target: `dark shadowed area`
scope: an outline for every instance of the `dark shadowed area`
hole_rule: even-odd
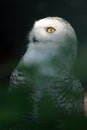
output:
[[[56,16],[61,17],[69,21],[74,28],[76,32],[78,40],[78,51],[77,60],[75,66],[75,72],[77,76],[80,80],[84,89],[85,92],[87,92],[87,1],[85,0],[60,0],[62,1],[54,0],[1,0],[0,3],[0,91],[0,102],[1,106],[5,106],[7,102],[7,93],[6,89],[8,89],[8,87],[10,75],[16,66],[26,50],[27,44],[28,42],[27,37],[28,33],[31,29],[35,20],[43,18],[49,16]],[[0,117],[0,121],[3,122],[7,123],[7,117],[9,117],[5,115]],[[1,114],[2,112],[2,108],[4,107],[1,107]],[[14,114],[13,117],[15,117]],[[1,127],[2,128],[3,124]]]

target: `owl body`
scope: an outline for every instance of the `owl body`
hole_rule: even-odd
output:
[[[29,88],[28,99],[32,101],[30,105],[33,108],[27,112],[32,114],[32,118],[36,117],[36,118],[41,124],[45,124],[42,126],[53,124],[52,128],[53,130],[53,126],[56,130],[58,124],[58,126],[62,129],[61,124],[65,124],[64,116],[65,118],[69,120],[67,117],[71,115],[83,115],[83,101],[84,96],[83,94],[83,90],[80,83],[76,78],[73,73],[73,67],[76,56],[77,50],[77,42],[76,35],[74,31],[74,30],[69,23],[62,19],[57,17],[49,17],[36,21],[33,28],[29,34],[29,38],[30,42],[28,45],[27,51],[25,53],[17,67],[14,71],[11,77],[11,84],[10,82],[11,90],[23,87],[25,88]]]

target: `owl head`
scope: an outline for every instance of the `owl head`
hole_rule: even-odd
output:
[[[57,17],[49,17],[36,21],[34,25],[32,30],[31,31],[29,35],[30,42],[37,43],[41,42],[50,43],[62,44],[63,42],[63,44],[70,41],[71,44],[71,41],[74,43],[78,42],[77,41],[75,32],[71,25],[65,20],[61,18]]]
[[[29,38],[30,43],[28,44],[28,48],[23,58],[24,63],[28,66],[31,64],[32,64],[36,65],[34,64],[43,65],[48,63],[52,63],[52,60],[56,58],[56,61],[57,59],[58,63],[65,64],[67,67],[67,64],[72,65],[74,62],[76,56],[77,50],[77,40],[75,32],[72,26],[65,20],[61,18],[57,17],[48,17],[39,20],[35,22],[33,27],[28,36]]]

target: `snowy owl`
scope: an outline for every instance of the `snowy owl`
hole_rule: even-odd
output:
[[[36,21],[33,27],[28,36],[30,42],[29,43],[27,47],[27,50],[24,55],[21,59],[18,65],[14,71],[11,76],[10,87],[10,91],[24,87],[25,89],[28,88],[29,90],[27,99],[32,101],[29,105],[30,108],[32,105],[32,109],[29,109],[28,114],[32,115],[32,120],[35,116],[40,123],[41,125],[42,123],[45,129],[46,129],[46,125],[50,126],[51,123],[51,128],[57,128],[57,124],[60,129],[62,127],[61,123],[61,121],[64,126],[66,118],[69,122],[68,115],[75,115],[83,115],[84,111],[83,110],[83,103],[84,99],[83,90],[80,83],[76,77],[75,77],[73,72],[73,68],[77,53],[77,38],[74,30],[72,26],[65,20],[61,18],[57,17],[48,17]],[[74,124],[71,128],[75,128]]]

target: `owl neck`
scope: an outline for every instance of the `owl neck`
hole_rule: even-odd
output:
[[[35,72],[40,74],[43,75],[49,75],[51,76],[58,75],[58,73],[62,72],[62,73],[66,71],[66,72],[70,72],[72,71],[75,58],[75,53],[68,47],[64,48],[66,47],[61,47],[57,45],[53,45],[49,44],[45,45],[40,43],[40,45],[35,45],[31,44],[27,50],[27,51],[24,56],[23,59],[23,63],[26,68],[30,70],[31,68],[31,70],[35,70]],[[71,53],[72,52],[74,53]]]

